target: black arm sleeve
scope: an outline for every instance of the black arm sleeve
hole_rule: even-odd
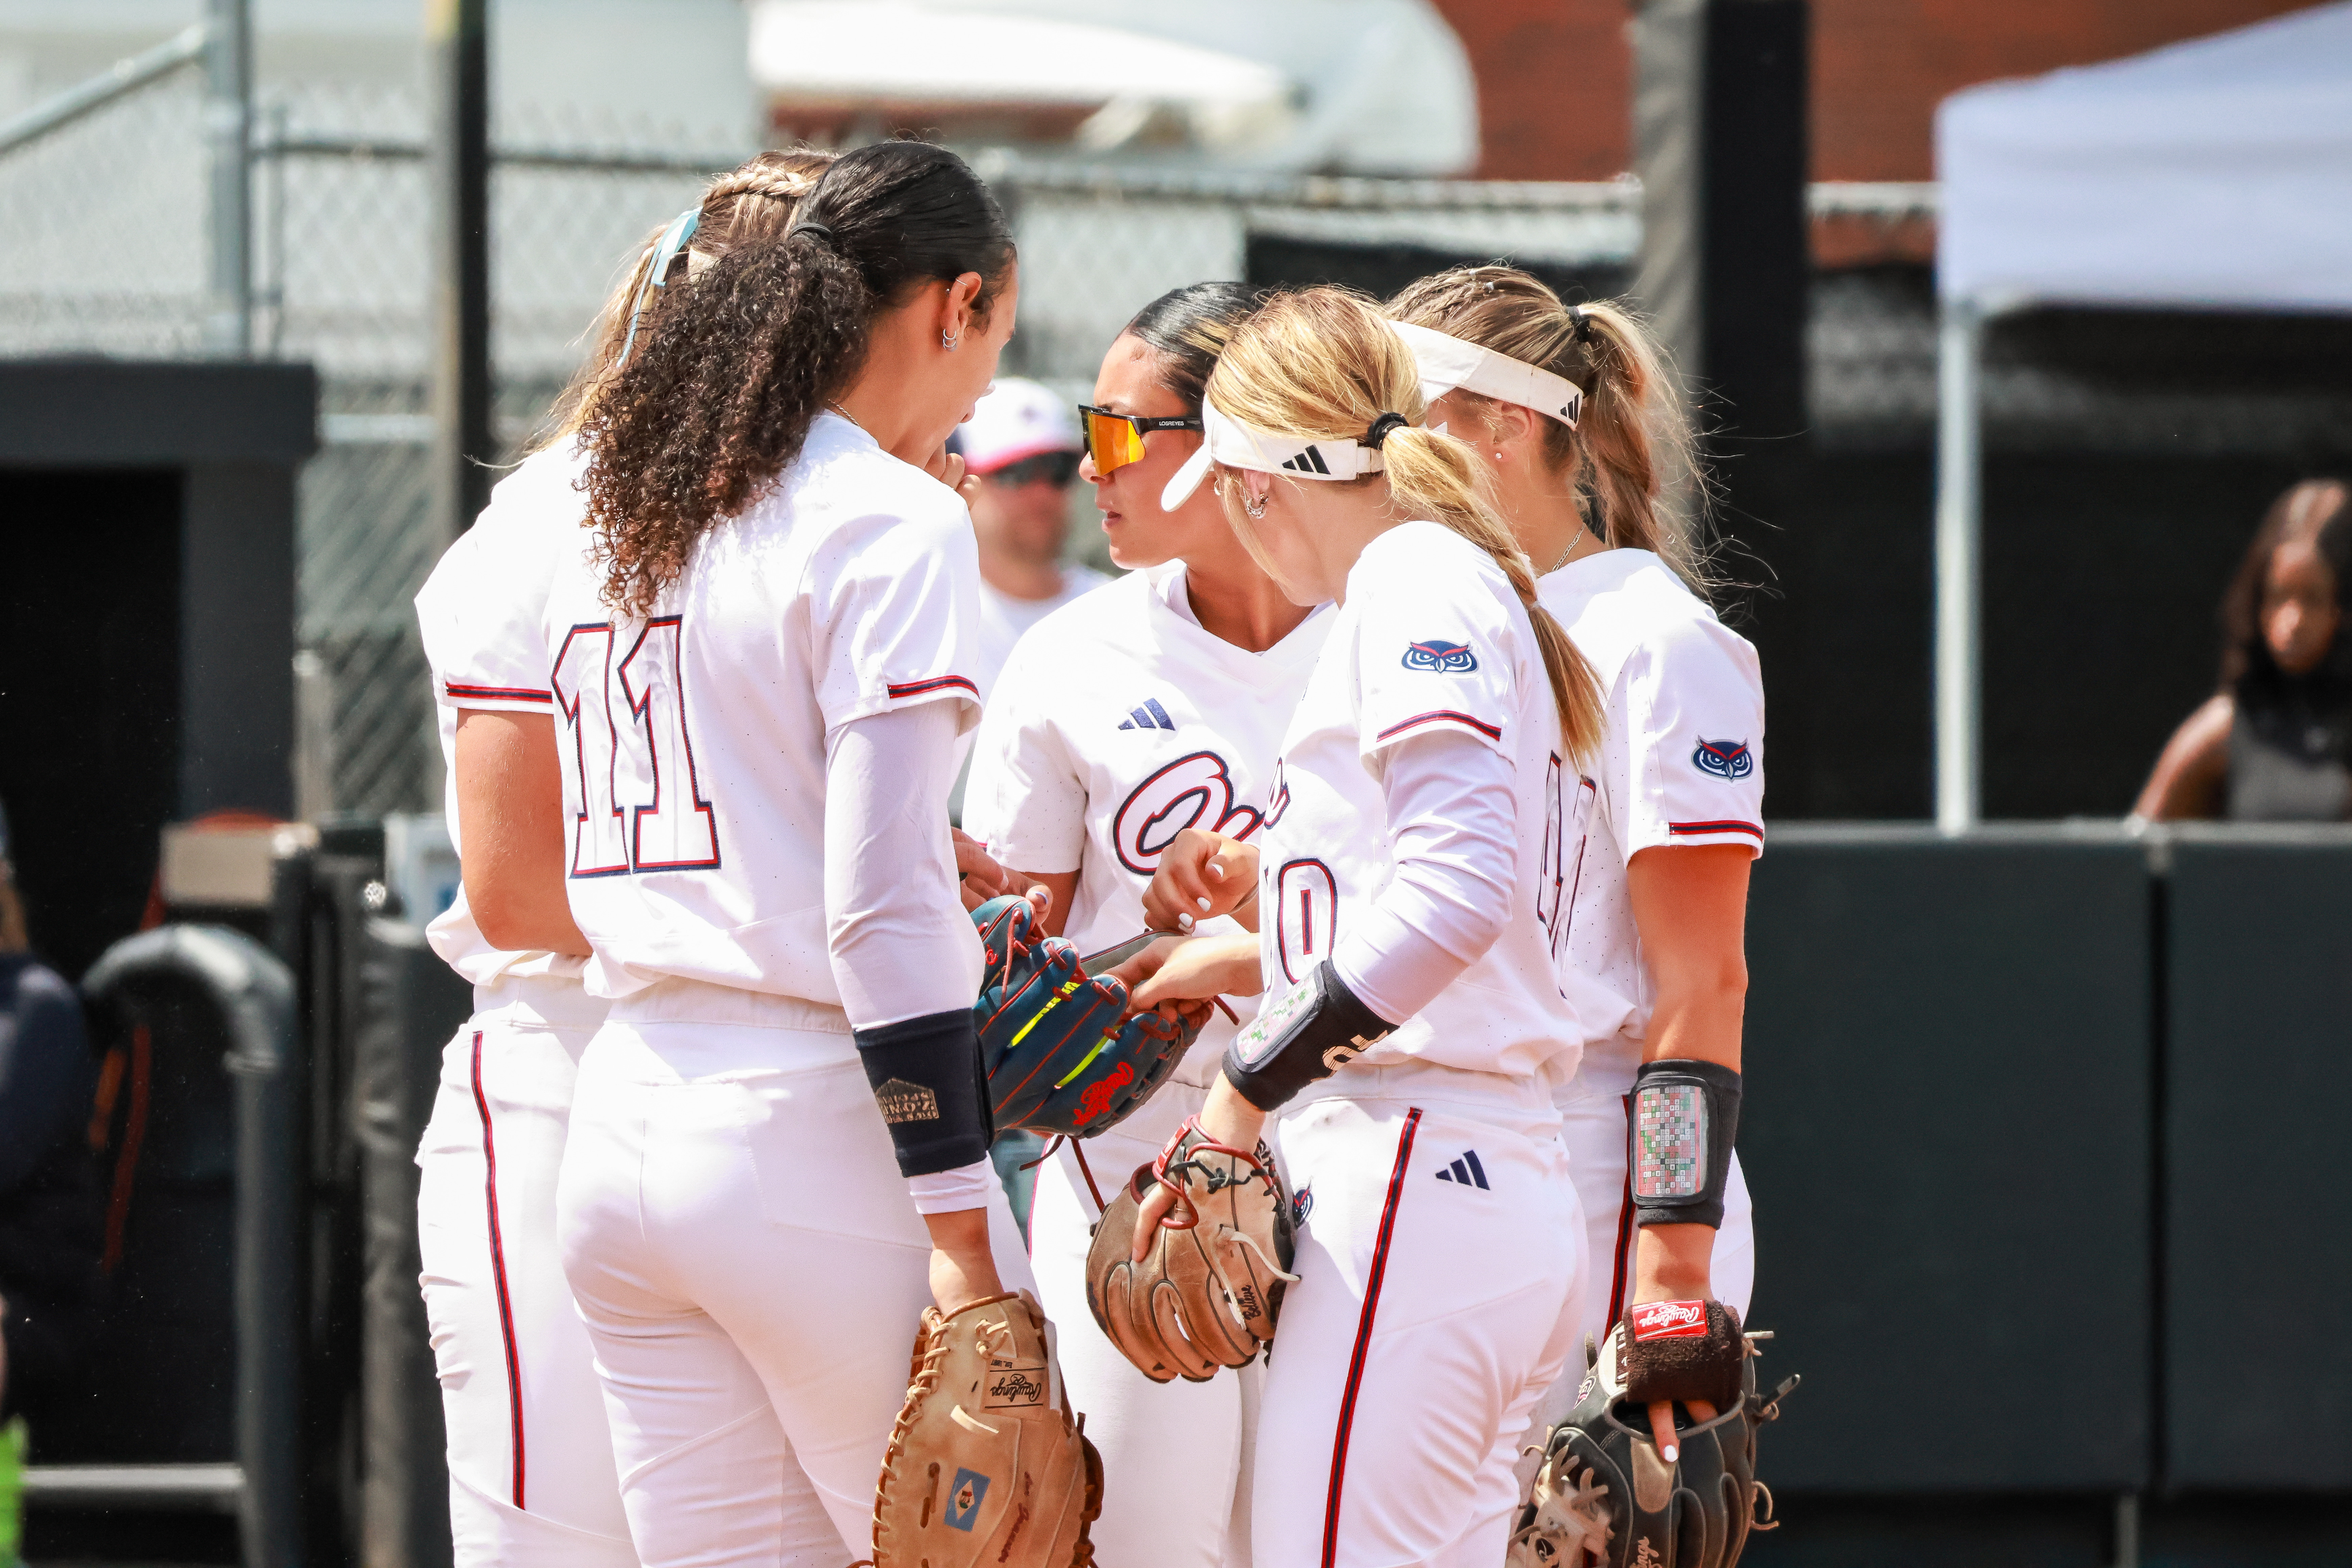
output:
[[[993,1132],[976,1030],[969,1006],[852,1032],[869,1081],[891,1136],[902,1176],[910,1178],[960,1169],[987,1157]]]

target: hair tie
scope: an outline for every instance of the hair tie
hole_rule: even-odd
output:
[[[1581,344],[1591,344],[1594,340],[1591,314],[1582,304],[1570,307],[1570,313],[1573,328],[1575,341]]]
[[[1376,417],[1359,444],[1377,450],[1382,446],[1389,434],[1395,429],[1410,426],[1411,421],[1394,412],[1384,412]]]
[[[818,242],[832,249],[834,243],[834,230],[821,222],[803,220],[794,224],[786,231],[785,239],[805,232],[817,237]]]

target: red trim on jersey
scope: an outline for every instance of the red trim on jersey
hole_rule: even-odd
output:
[[[1385,741],[1421,724],[1443,721],[1458,723],[1473,730],[1492,741],[1499,742],[1502,732],[1500,726],[1489,724],[1472,716],[1456,710],[1435,710],[1414,716],[1391,726],[1376,735],[1376,741]]]
[[[900,684],[889,684],[886,687],[887,696],[893,700],[909,697],[923,695],[944,689],[960,688],[977,700],[979,696],[976,685],[971,679],[961,676],[950,675],[915,682]]]
[[[1708,835],[1721,833],[1738,833],[1751,836],[1760,841],[1764,838],[1764,830],[1759,825],[1736,820],[1668,823],[1669,833],[1679,836]]]
[[[445,682],[445,693],[453,700],[470,698],[488,700],[528,701],[552,704],[552,696],[549,690],[529,689],[496,687]]]
[[[495,1291],[498,1302],[509,1391],[512,1465],[511,1486],[513,1507],[525,1509],[526,1451],[524,1418],[520,1388],[520,1363],[503,1254],[497,1191],[493,1127],[482,1078],[483,1032],[477,1029],[472,1041],[472,1088],[482,1126],[488,1232]]]
[[[1337,1558],[1339,1518],[1343,1492],[1344,1470],[1354,1411],[1384,1277],[1393,1230],[1421,1110],[1412,1107],[1403,1126],[1367,1280],[1364,1300],[1336,1428],[1321,1558],[1322,1568],[1334,1568]]]
[[[1632,1234],[1634,1227],[1635,1209],[1631,1190],[1631,1145],[1629,1130],[1628,1149],[1628,1168],[1613,1252],[1611,1296],[1603,1332],[1612,1329],[1623,1312],[1630,1260]],[[1633,1096],[1627,1093],[1622,1101],[1630,1128],[1633,1112]]]

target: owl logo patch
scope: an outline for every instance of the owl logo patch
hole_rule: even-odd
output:
[[[1754,762],[1747,742],[1716,741],[1701,739],[1692,756],[1692,763],[1701,771],[1727,780],[1744,779],[1753,773]]]
[[[1472,650],[1465,645],[1438,639],[1425,639],[1409,644],[1401,661],[1405,668],[1444,673],[1467,673],[1477,669],[1477,662]]]

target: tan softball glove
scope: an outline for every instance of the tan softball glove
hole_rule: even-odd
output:
[[[1096,1229],[1087,1268],[1087,1297],[1096,1321],[1129,1361],[1153,1381],[1207,1381],[1220,1366],[1245,1366],[1273,1337],[1292,1253],[1292,1218],[1265,1144],[1247,1152],[1212,1142],[1189,1119],[1155,1160],[1139,1167],[1109,1205]],[[1131,1259],[1141,1205],[1155,1183],[1173,1189],[1178,1197],[1140,1264]]]
[[[886,1453],[877,1492],[872,1560],[877,1568],[1087,1568],[1095,1562],[1087,1529],[1100,1511],[1102,1472],[1099,1458],[1068,1405],[1046,1318],[1026,1291],[983,1299],[946,1318],[928,1308],[914,1350],[908,1393]]]

